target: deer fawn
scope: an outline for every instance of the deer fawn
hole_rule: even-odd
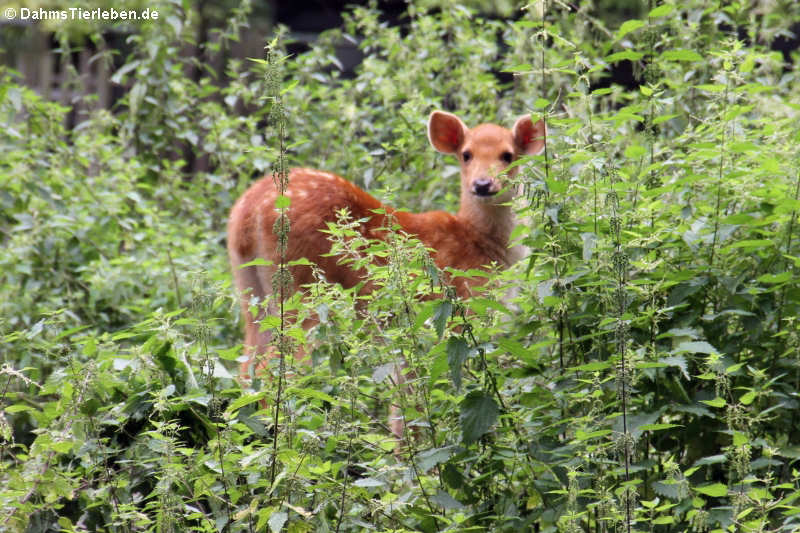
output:
[[[460,270],[485,269],[493,262],[505,267],[519,259],[509,245],[509,237],[515,223],[511,201],[516,191],[504,184],[504,177],[516,174],[516,167],[502,173],[518,156],[539,153],[544,149],[546,131],[544,121],[533,123],[529,116],[518,119],[511,130],[492,124],[483,124],[470,129],[454,114],[435,110],[428,120],[428,138],[434,149],[447,154],[456,154],[461,164],[461,185],[460,208],[456,215],[440,211],[413,213],[398,211],[386,206],[353,184],[332,173],[300,168],[291,170],[286,195],[292,200],[289,209],[290,229],[286,262],[305,258],[317,265],[328,281],[350,289],[360,281],[363,274],[337,262],[337,257],[326,256],[332,247],[326,235],[327,223],[336,221],[336,211],[346,208],[354,220],[366,219],[358,229],[365,237],[380,239],[393,221],[405,232],[415,236],[433,252],[433,260],[439,268],[452,267]],[[228,249],[236,286],[240,294],[245,328],[245,352],[252,359],[242,365],[241,376],[248,376],[253,355],[269,355],[270,334],[259,329],[259,323],[266,312],[262,309],[255,318],[249,311],[249,299],[255,296],[259,302],[269,298],[275,266],[280,262],[273,228],[278,214],[274,205],[278,193],[271,177],[265,177],[253,184],[237,201],[231,211],[228,228]],[[293,292],[314,281],[311,267],[304,264],[290,267],[293,277]],[[460,296],[468,296],[471,286],[484,280],[460,278],[453,281]],[[274,266],[240,266],[257,258],[270,260]],[[313,325],[314,319],[304,322],[304,328]],[[276,309],[271,302],[270,313]]]

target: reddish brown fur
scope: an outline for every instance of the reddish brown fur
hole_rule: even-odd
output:
[[[434,261],[440,268],[453,267],[458,269],[485,268],[493,262],[505,266],[518,259],[508,243],[514,220],[512,208],[507,204],[513,197],[513,190],[500,193],[504,186],[501,173],[508,164],[507,159],[540,152],[544,144],[545,129],[542,120],[533,125],[529,117],[519,118],[512,130],[486,123],[469,130],[455,115],[435,110],[430,116],[428,134],[431,143],[439,152],[457,154],[461,164],[461,206],[456,215],[440,211],[418,213],[400,212],[386,206],[353,184],[334,174],[304,168],[292,169],[287,194],[291,200],[289,215],[291,225],[286,261],[306,258],[317,265],[329,281],[349,288],[361,281],[360,273],[337,263],[337,257],[324,257],[332,248],[326,234],[327,222],[336,222],[336,210],[347,208],[353,219],[369,219],[359,227],[362,234],[371,238],[382,238],[381,228],[387,226],[386,215],[376,215],[373,210],[382,208],[395,219],[405,232],[416,236],[424,245],[434,250]],[[251,296],[263,301],[269,298],[274,266],[239,266],[258,258],[279,263],[273,227],[278,214],[274,204],[278,193],[270,176],[253,184],[238,200],[231,211],[228,230],[228,248],[236,286],[240,294],[245,325],[245,348],[248,355],[268,354],[269,333],[259,331],[258,323],[263,316],[253,317],[248,309]],[[292,269],[294,280],[293,292],[313,281],[311,267],[295,265]],[[469,294],[471,285],[481,280],[455,280],[457,293],[463,297]],[[249,362],[242,365],[242,376],[249,375]]]

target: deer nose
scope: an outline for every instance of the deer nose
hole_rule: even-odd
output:
[[[491,190],[492,180],[488,178],[479,178],[473,182],[473,188],[472,186],[473,194],[480,196],[490,196],[496,193]]]

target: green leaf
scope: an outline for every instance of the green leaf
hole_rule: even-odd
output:
[[[610,363],[602,361],[594,361],[586,364],[568,368],[571,371],[581,371],[594,372],[604,370],[610,367]]]
[[[792,279],[792,274],[790,271],[786,271],[779,274],[765,274],[756,279],[760,282],[772,284],[783,283]]]
[[[677,353],[685,353],[683,352],[695,353],[710,354],[719,353],[714,347],[707,342],[703,341],[689,341],[685,342],[681,342],[674,351]]]
[[[667,115],[663,115],[655,117],[652,122],[655,125],[657,125],[672,119],[678,116],[678,114],[665,114]]]
[[[431,496],[431,500],[438,505],[447,510],[461,509],[465,506],[462,504],[445,491],[439,489],[435,495]]]
[[[710,92],[723,92],[726,87],[724,84],[702,84],[695,86],[698,89],[704,90]]]
[[[683,376],[686,380],[690,379],[688,372],[688,366],[685,357],[680,355],[674,355],[676,356],[671,356],[659,358],[658,362],[671,366],[676,367],[680,369]]]
[[[725,246],[725,250],[734,249],[743,249],[743,251],[749,251],[762,248],[770,247],[774,246],[773,241],[768,239],[754,239],[752,240],[744,240],[738,241],[726,247]]]
[[[576,439],[579,441],[584,441],[604,436],[613,432],[610,430],[599,430],[587,432],[580,430],[576,430]]]
[[[245,406],[259,401],[266,397],[267,393],[266,391],[262,391],[257,393],[244,395],[237,398],[229,404],[226,410],[227,413],[232,413],[238,409]]]
[[[671,4],[664,4],[654,8],[648,13],[648,17],[652,18],[656,18],[660,17],[665,16],[672,12],[675,6]]]
[[[646,154],[646,150],[643,146],[636,144],[632,144],[625,148],[624,156],[630,159],[638,159]],[[644,86],[641,86],[640,89],[644,88]]]
[[[447,346],[447,360],[452,380],[456,390],[460,389],[461,383],[462,367],[468,356],[470,351],[469,346],[463,337],[453,336],[448,339]]]
[[[342,405],[341,397],[336,398],[319,389],[308,387],[289,387],[286,391],[289,396],[296,398],[301,397],[309,399],[313,399],[329,403],[333,405]]]
[[[465,445],[468,445],[475,442],[482,437],[497,420],[499,415],[499,409],[497,404],[493,398],[482,391],[471,391],[460,404],[460,423],[462,431],[462,439]]]
[[[698,487],[694,487],[694,490],[702,494],[712,497],[723,497],[728,494],[728,490],[727,486],[721,483],[717,483]]]
[[[57,453],[65,454],[69,452],[73,449],[74,445],[73,441],[54,441],[50,443],[49,448]]]
[[[533,70],[532,64],[527,63],[522,63],[507,67],[505,67],[501,72],[528,72]]]
[[[712,407],[716,407],[720,408],[725,406],[726,404],[725,400],[724,399],[720,397],[716,397],[715,399],[711,400],[701,400],[701,402]]]
[[[376,478],[366,477],[368,478],[363,478],[355,480],[353,483],[354,486],[365,488],[374,488],[383,487],[387,484],[383,481]]]
[[[440,340],[442,338],[447,322],[452,314],[453,304],[448,300],[443,300],[436,308],[433,315],[433,320],[434,328]]]
[[[53,341],[57,341],[69,336],[73,335],[73,334],[91,327],[90,325],[83,325],[71,328],[70,328],[62,332],[53,338]]]
[[[725,368],[725,373],[730,374],[734,373],[740,370],[744,365],[744,363],[736,363],[734,364],[729,366]]]
[[[620,39],[629,33],[646,25],[645,21],[640,20],[636,19],[632,19],[625,22],[621,25],[615,37],[616,41]]]
[[[750,391],[742,395],[739,400],[743,405],[750,405],[754,400],[756,396],[756,395],[755,391]]]
[[[431,351],[430,354],[433,358],[433,363],[429,372],[429,383],[433,384],[448,368],[448,358],[445,347],[441,342],[435,346]]]
[[[656,424],[647,424],[643,425],[638,428],[641,431],[657,431],[666,429],[670,429],[676,427],[684,427],[680,424],[660,423]]]
[[[537,98],[533,105],[534,110],[535,109],[543,109],[550,105],[550,103],[547,99],[541,98]]]
[[[12,414],[20,412],[35,411],[36,409],[32,406],[24,404],[13,404],[4,408],[5,413]]]
[[[527,349],[523,347],[520,343],[514,340],[506,338],[502,338],[497,341],[498,346],[510,354],[523,361],[530,359],[531,355]]]
[[[675,50],[665,50],[660,56],[661,59],[672,61],[684,61],[691,62],[704,60],[703,56],[692,50],[679,49]]]
[[[285,511],[277,511],[273,512],[268,521],[269,529],[274,533],[278,533],[281,531],[288,519],[288,513]]]
[[[734,446],[742,446],[750,442],[752,440],[744,433],[736,430],[733,434],[732,442]]]
[[[427,472],[432,468],[447,461],[454,454],[454,448],[450,446],[446,447],[440,448],[434,448],[420,452],[415,457],[418,469],[422,472]]]
[[[701,458],[694,462],[693,467],[697,467],[715,464],[723,463],[727,460],[727,456],[724,454],[716,454],[718,455],[709,456]],[[684,475],[687,477],[691,475],[690,470],[685,471]]]
[[[275,208],[280,209],[288,208],[291,204],[291,200],[288,196],[282,195],[278,195],[275,201]]]

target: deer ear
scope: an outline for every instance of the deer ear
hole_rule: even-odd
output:
[[[436,110],[431,113],[428,122],[428,137],[431,144],[437,151],[449,154],[457,153],[459,149],[463,144],[467,129],[466,125],[455,115],[447,112]]]
[[[512,131],[515,141],[521,153],[529,155],[538,155],[544,151],[546,135],[546,126],[543,119],[533,124],[529,114],[518,119],[514,125]]]

